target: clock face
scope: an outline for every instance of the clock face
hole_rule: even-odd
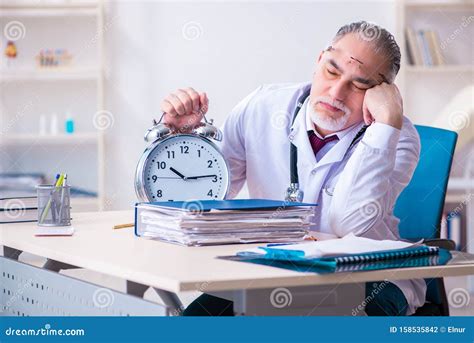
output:
[[[224,198],[228,188],[229,177],[226,163],[222,155],[211,142],[193,135],[178,135],[166,139],[156,145],[147,156],[142,173],[143,181],[143,187],[148,201],[184,201],[194,199],[207,200]]]

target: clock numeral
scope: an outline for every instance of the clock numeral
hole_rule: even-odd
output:
[[[154,175],[153,174],[152,179],[154,183],[156,182],[158,177],[156,176],[158,175]]]
[[[163,190],[157,190],[157,197],[161,198],[163,196],[162,191]]]
[[[213,162],[212,164],[213,161],[212,160],[208,160],[207,162],[208,164],[208,168],[213,168]]]
[[[173,160],[175,157],[175,152],[173,151],[167,151],[167,155],[168,159],[172,158]]]
[[[189,146],[180,146],[181,154],[189,154]]]
[[[208,196],[212,197],[213,195],[212,189],[211,188],[207,194]]]
[[[157,165],[158,169],[166,169],[166,162],[157,162]]]
[[[218,179],[216,175],[213,177],[212,183],[213,181],[214,183],[217,182]]]
[[[197,150],[198,156],[199,157],[201,157],[201,150],[199,149]]]

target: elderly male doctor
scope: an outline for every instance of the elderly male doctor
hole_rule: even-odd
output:
[[[420,144],[418,134],[409,120],[403,116],[402,100],[398,89],[393,82],[400,66],[400,50],[392,35],[381,27],[363,21],[340,27],[330,47],[319,54],[311,84],[275,84],[261,86],[238,104],[228,116],[224,126],[222,150],[231,167],[231,196],[235,196],[247,180],[251,198],[284,199],[290,180],[290,143],[296,146],[299,187],[304,193],[304,202],[317,202],[315,230],[343,236],[349,233],[375,239],[399,239],[398,220],[393,213],[394,205],[400,193],[409,182],[419,159]],[[374,293],[375,283],[366,284],[366,293],[371,298],[366,308],[367,315],[409,315],[424,304],[426,289],[424,279],[390,281]],[[172,93],[163,100],[161,108],[166,114],[165,122],[178,128],[196,124],[209,105],[207,96],[189,87]],[[232,302],[203,293],[185,311],[184,315],[233,315]],[[301,108],[293,118],[299,101]]]

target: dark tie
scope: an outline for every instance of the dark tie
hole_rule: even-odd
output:
[[[308,135],[311,146],[315,155],[320,151],[323,146],[329,142],[333,141],[338,139],[337,135],[329,136],[331,137],[326,137],[323,139],[319,138],[314,132],[315,131],[308,131]]]

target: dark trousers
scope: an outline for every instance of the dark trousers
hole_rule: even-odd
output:
[[[401,316],[406,315],[408,305],[405,297],[402,291],[394,284],[386,281],[374,282],[366,284],[365,312],[370,316]],[[187,307],[183,313],[184,316],[233,316],[233,302],[228,300],[224,299],[204,293],[195,300]]]

